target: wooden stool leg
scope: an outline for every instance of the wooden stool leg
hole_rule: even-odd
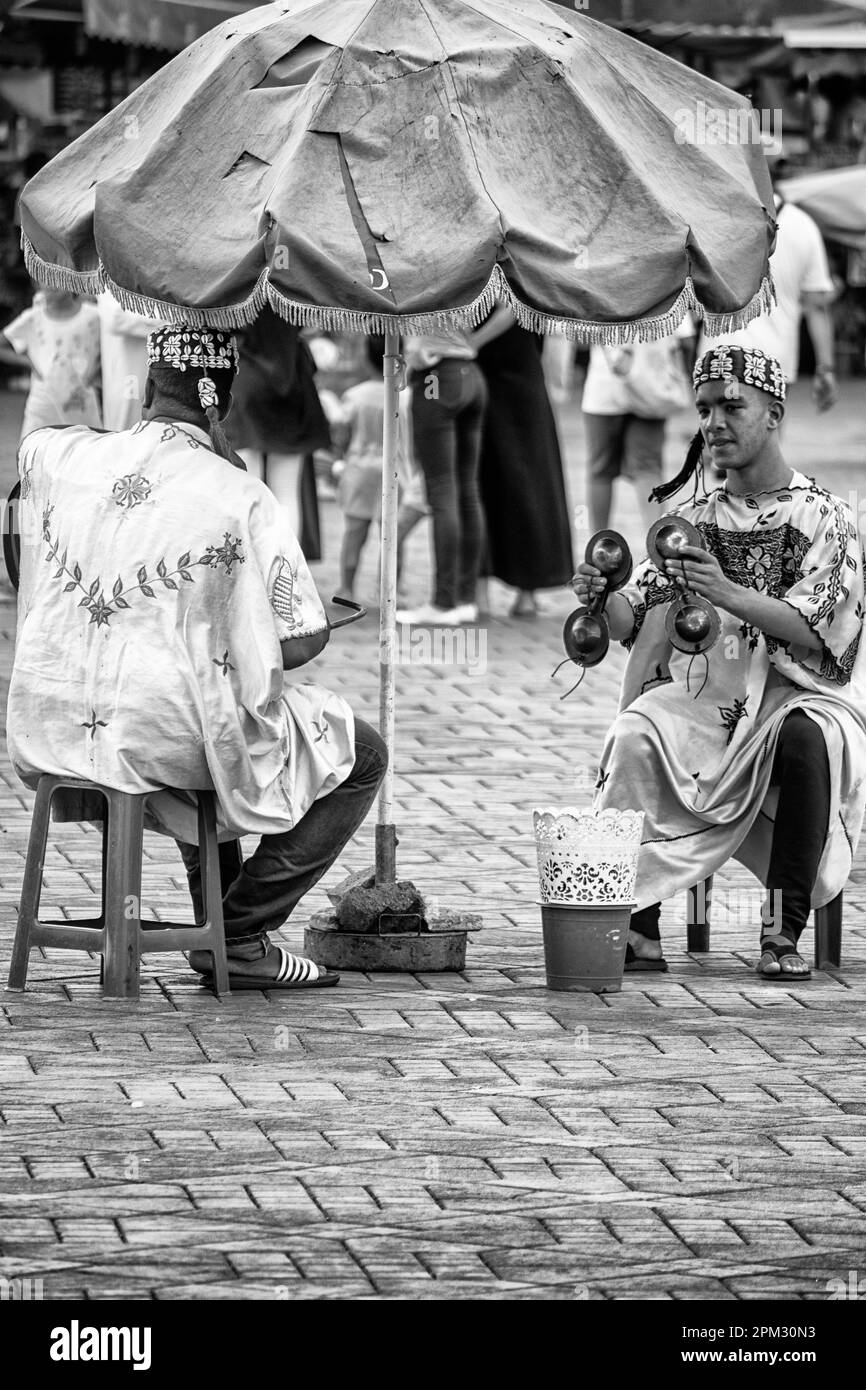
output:
[[[222,901],[222,891],[216,823],[216,805],[214,793],[198,791],[198,825],[202,891],[205,922],[213,928],[212,958],[213,962],[213,988],[217,999],[230,992],[225,943]]]
[[[105,925],[104,996],[108,998],[138,998],[140,990],[140,938],[143,823],[143,797],[108,791],[108,860],[104,905]]]
[[[841,963],[843,892],[824,907],[816,910],[814,925],[815,943],[814,954],[816,967],[823,970],[829,967],[839,967]]]
[[[18,918],[8,978],[9,990],[23,991],[26,983],[33,928],[37,920],[41,894],[44,863],[48,837],[53,789],[50,780],[43,777],[38,784],[28,845],[24,877],[21,891]]]
[[[687,898],[687,951],[692,952],[708,952],[710,948],[710,930],[709,911],[712,897],[713,877],[710,876],[702,882],[688,889]]]

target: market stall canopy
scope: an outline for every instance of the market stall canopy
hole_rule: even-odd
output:
[[[754,37],[771,36],[792,21],[817,25],[843,23],[862,19],[866,6],[866,0],[727,0],[721,5],[715,0],[590,0],[594,17],[627,29],[632,33],[651,32],[661,35],[696,31],[747,34]],[[578,0],[574,8],[581,8]]]
[[[95,37],[137,45],[163,48],[176,52],[198,39],[216,25],[231,17],[255,8],[256,0],[144,0],[83,0],[83,8],[85,31]]]
[[[786,200],[799,205],[815,219],[825,236],[847,246],[866,250],[866,164],[806,174],[780,182],[779,189]]]
[[[607,26],[540,0],[313,0],[299,5],[270,4],[223,24],[185,50],[41,171],[23,190],[22,221],[27,268],[43,283],[94,294],[107,286],[123,305],[154,316],[229,327],[251,322],[266,301],[291,322],[364,331],[425,331],[444,322],[476,324],[501,294],[526,328],[609,342],[669,333],[691,308],[704,313],[712,336],[746,322],[769,305],[768,257],[774,230],[774,205],[762,147],[746,100]],[[721,114],[727,133],[710,140],[700,121],[708,110]]]
[[[0,0],[0,15],[10,10],[12,17],[35,20],[66,20],[82,23],[87,34],[98,38],[140,46],[161,48],[176,52],[193,42],[211,28],[230,17],[254,8],[259,0]]]

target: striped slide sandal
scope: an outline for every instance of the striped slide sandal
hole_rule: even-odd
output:
[[[244,962],[228,957],[229,985],[232,992],[244,990],[283,990],[317,988],[333,986],[339,982],[340,975],[316,964],[308,958],[295,955],[279,945],[274,944],[273,949],[262,961]],[[212,979],[211,957],[209,952],[193,951],[188,954],[189,964],[202,975],[202,983],[209,986]],[[244,965],[266,966],[269,973],[238,972],[237,967]]]

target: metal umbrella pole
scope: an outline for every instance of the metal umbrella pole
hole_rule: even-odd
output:
[[[385,392],[381,539],[379,666],[380,684],[380,732],[388,751],[388,766],[380,789],[375,837],[375,874],[377,886],[396,882],[396,829],[393,819],[395,720],[395,668],[397,552],[399,395],[402,364],[399,354],[399,335],[389,331],[385,336],[385,352],[383,366]]]

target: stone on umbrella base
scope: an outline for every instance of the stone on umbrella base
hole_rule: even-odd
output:
[[[483,921],[479,915],[442,911],[427,919],[422,917],[414,929],[400,932],[374,929],[370,931],[342,930],[334,914],[322,911],[312,916],[305,930],[304,952],[318,964],[329,969],[370,972],[394,971],[423,973],[464,970],[468,932],[480,930]]]

